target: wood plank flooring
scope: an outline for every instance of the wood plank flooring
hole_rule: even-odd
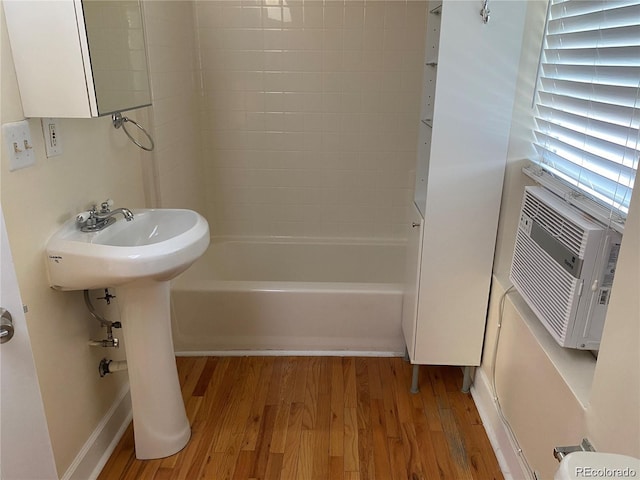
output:
[[[503,478],[471,397],[460,392],[462,371],[454,367],[420,367],[420,394],[410,395],[411,365],[400,358],[322,357],[180,357],[177,361],[183,396],[192,428],[192,439],[182,452],[164,459],[142,461],[135,459],[133,430],[130,426],[101,473],[99,480],[115,479],[182,480],[206,479],[217,480],[263,479],[268,480],[433,480],[487,480]]]

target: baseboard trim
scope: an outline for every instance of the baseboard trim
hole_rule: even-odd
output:
[[[60,480],[95,480],[98,476],[119,442],[132,419],[132,412],[130,392],[128,382],[122,389],[111,407],[104,416],[96,428],[87,440],[78,454]]]
[[[400,357],[404,356],[404,352],[394,351],[360,351],[338,350],[299,351],[296,350],[215,350],[211,351],[176,351],[175,355],[181,357],[204,356],[231,356],[235,357],[240,356],[314,356],[325,357],[329,356],[334,357]]]
[[[517,450],[513,444],[506,428],[500,419],[491,391],[489,380],[482,369],[476,369],[474,381],[471,389],[471,393],[477,409],[490,442],[492,446],[501,469],[505,480],[515,480],[527,478],[527,473],[521,464]]]

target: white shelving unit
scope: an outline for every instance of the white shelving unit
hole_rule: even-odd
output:
[[[420,131],[416,169],[415,210],[408,226],[408,243],[406,281],[403,315],[403,329],[409,357],[413,364],[476,366],[480,365],[498,220],[526,6],[526,2],[494,2],[490,4],[492,18],[486,25],[480,15],[480,2],[445,0],[431,3],[428,15]]]
[[[430,2],[425,40],[425,63],[423,71],[423,89],[421,103],[421,123],[419,131],[418,158],[416,168],[415,203],[424,217],[424,207],[426,203],[428,174],[428,164],[430,155],[434,112],[440,33],[442,2]]]

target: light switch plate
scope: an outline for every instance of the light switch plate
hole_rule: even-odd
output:
[[[29,126],[27,120],[4,124],[3,123],[2,128],[3,137],[9,160],[9,170],[13,171],[30,166],[35,164],[35,156]]]

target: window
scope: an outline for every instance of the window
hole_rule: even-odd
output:
[[[536,124],[534,145],[538,154],[537,161],[543,169],[624,217],[627,213],[640,156],[640,0],[551,0],[541,56],[536,97]]]

